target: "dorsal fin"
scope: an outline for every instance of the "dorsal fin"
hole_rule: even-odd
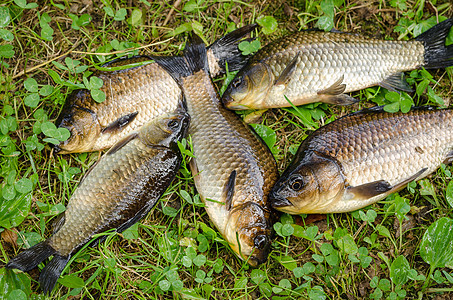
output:
[[[224,193],[225,202],[225,206],[228,212],[232,207],[232,202],[234,195],[235,185],[236,181],[236,177],[237,173],[236,170],[233,170],[230,174],[227,183],[224,188],[223,195]]]

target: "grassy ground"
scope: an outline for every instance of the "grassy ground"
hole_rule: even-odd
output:
[[[66,155],[54,155],[48,143],[65,137],[50,125],[56,119],[69,92],[82,83],[83,74],[105,61],[126,54],[177,53],[185,38],[184,31],[194,30],[210,42],[237,27],[260,20],[262,29],[257,33],[262,44],[295,30],[317,27],[328,29],[333,25],[340,30],[386,39],[407,39],[434,24],[437,17],[453,16],[453,6],[448,0],[336,1],[186,1],[171,3],[160,1],[40,1],[37,5],[20,0],[0,4],[0,97],[2,102],[0,121],[1,174],[0,223],[1,241],[0,264],[5,263],[23,248],[35,244],[49,235],[52,221],[61,212],[84,173],[99,157],[98,153]],[[453,234],[441,230],[449,225],[435,227],[427,249],[423,237],[429,226],[443,217],[453,217],[451,166],[443,166],[436,173],[379,203],[358,212],[324,216],[282,216],[275,226],[276,234],[269,260],[257,269],[251,269],[237,258],[215,230],[197,200],[193,182],[183,176],[186,170],[184,165],[181,174],[154,210],[141,222],[122,234],[109,234],[105,242],[94,248],[86,249],[77,254],[54,291],[52,298],[79,299],[217,298],[275,299],[300,298],[323,299],[349,298],[419,298],[450,299],[453,295],[453,272],[444,265],[453,265],[450,253],[441,253],[449,247],[441,244]],[[269,110],[253,121],[266,126],[273,148],[280,170],[287,166],[298,144],[315,128],[346,113],[377,104],[389,104],[393,98],[377,87],[353,94],[362,102],[349,107],[340,108],[325,105],[299,108],[305,122],[292,110]],[[416,105],[450,103],[453,79],[451,70],[439,70],[428,73],[422,71],[408,72],[408,79],[417,92],[409,94]],[[21,299],[43,299],[36,281],[40,273],[34,269],[29,275],[13,273],[0,269],[0,298]],[[399,96],[396,102],[407,103],[408,99]],[[220,88],[224,79],[217,81]]]

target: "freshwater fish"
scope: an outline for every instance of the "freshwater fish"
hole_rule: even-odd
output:
[[[181,90],[171,76],[156,63],[151,63],[142,66],[116,71],[101,71],[94,74],[103,80],[104,84],[101,89],[106,95],[106,100],[101,103],[94,102],[89,90],[84,89],[75,91],[69,96],[57,121],[57,127],[67,128],[71,134],[70,138],[55,147],[56,152],[62,154],[102,150],[109,148],[118,141],[154,118],[165,113],[174,111],[183,97]],[[253,24],[245,26],[230,33],[218,40],[208,48],[208,57],[211,75],[215,76],[225,71],[226,63],[230,71],[239,69],[246,63],[246,57],[242,55],[237,46],[240,40],[250,33],[257,26]],[[153,60],[148,56],[138,56],[128,59],[118,59],[103,66],[114,67]]]
[[[311,30],[298,32],[266,45],[254,55],[227,88],[222,100],[226,107],[233,110],[270,108],[291,106],[290,102],[295,105],[300,105],[315,102],[322,102],[340,105],[348,105],[357,101],[345,93],[355,91],[377,85],[392,90],[410,91],[402,72],[419,68],[432,69],[453,66],[453,45],[445,46],[445,41],[453,23],[453,19],[447,19],[410,41],[391,41],[368,38],[362,36],[345,33],[315,31]]]
[[[186,100],[188,113],[193,117],[188,133],[192,136],[193,153],[195,157],[191,161],[190,166],[194,177],[195,185],[211,220],[236,254],[251,265],[256,266],[267,259],[271,243],[272,223],[268,194],[277,177],[276,163],[269,149],[235,113],[224,108],[210,77],[205,46],[199,37],[194,34],[182,57],[155,57],[156,62],[169,71],[181,87]]]
[[[29,271],[52,255],[53,257],[40,274],[39,280],[42,290],[47,294],[53,289],[64,268],[72,256],[91,240],[94,235],[112,229],[122,232],[144,217],[154,206],[173,180],[179,168],[182,159],[176,143],[186,134],[189,123],[189,116],[184,112],[178,112],[164,115],[143,126],[137,131],[132,133],[112,147],[86,174],[70,199],[66,210],[56,223],[53,235],[44,241],[24,251],[9,261],[5,267]]]
[[[428,107],[415,108],[407,113],[387,113],[380,107],[365,110],[342,117],[320,128],[302,142],[293,160],[273,188],[270,197],[273,208],[291,214],[336,213],[353,211],[374,203],[403,188],[409,183],[427,176],[434,171],[443,163],[447,164],[453,161],[453,110]]]

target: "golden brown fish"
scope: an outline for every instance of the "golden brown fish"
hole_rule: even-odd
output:
[[[415,108],[408,113],[388,113],[377,107],[345,116],[318,129],[302,143],[290,165],[275,185],[270,196],[273,207],[281,211],[293,214],[309,213],[333,213],[353,211],[371,204],[405,187],[409,182],[423,178],[437,169],[441,163],[450,163],[453,158],[453,109],[436,109],[428,107]]]
[[[100,159],[93,168],[89,170],[70,199],[65,213],[57,224],[53,235],[44,241],[24,251],[9,261],[6,267],[29,271],[50,256],[54,257],[46,266],[39,277],[39,281],[44,292],[49,293],[53,288],[61,273],[71,257],[75,253],[91,240],[94,235],[114,228],[119,232],[123,231],[144,217],[156,203],[173,180],[180,166],[181,158],[176,142],[186,134],[189,123],[189,116],[183,112],[164,115],[141,127],[139,131],[132,133],[114,146],[104,155]]]
[[[206,54],[206,49],[200,38],[194,35],[192,43],[186,47],[184,57],[164,58],[154,58],[158,63],[168,70],[181,86],[187,102],[188,112],[191,116],[192,120],[189,130],[192,140],[194,158],[191,162],[191,169],[194,176],[195,184],[211,220],[241,259],[246,260],[253,266],[263,262],[267,259],[271,242],[271,234],[272,228],[270,208],[267,195],[277,178],[277,172],[275,160],[267,147],[235,113],[224,108],[209,75]]]
[[[61,154],[79,152],[95,151],[109,148],[132,131],[137,129],[154,118],[165,113],[174,111],[177,107],[182,98],[181,90],[172,78],[156,62],[119,71],[105,71],[94,73],[105,82],[101,89],[106,95],[106,100],[100,104],[94,101],[88,90],[76,90],[68,98],[57,122],[57,126],[67,128],[71,133],[71,138],[55,147],[56,151]],[[254,29],[257,25],[248,25],[232,32],[218,40],[208,48],[208,56],[211,74],[214,76],[224,71],[227,63],[229,70],[237,70],[245,64],[246,57],[242,55],[237,46],[240,40]],[[151,60],[153,58],[146,56],[141,56],[128,59],[119,59],[103,66],[114,67]]]
[[[258,109],[291,106],[289,99],[295,106],[314,102],[323,102],[342,105],[350,104],[356,101],[344,93],[358,90],[377,85],[393,90],[411,90],[405,81],[402,72],[423,67],[427,69],[447,67],[453,65],[453,45],[445,46],[445,40],[453,23],[452,18],[435,26],[411,41],[389,41],[367,38],[353,34],[316,31],[301,31],[285,37],[262,48],[237,75],[223,95],[223,102],[227,108],[237,110],[253,108]]]

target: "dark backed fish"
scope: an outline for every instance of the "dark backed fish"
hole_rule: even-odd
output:
[[[271,242],[272,227],[270,206],[268,202],[268,194],[277,177],[276,163],[268,148],[235,113],[224,108],[210,78],[205,46],[199,37],[194,35],[191,42],[186,48],[183,57],[165,58],[167,57],[154,58],[157,62],[169,71],[182,88],[192,120],[189,130],[192,140],[194,157],[191,162],[191,169],[194,176],[195,184],[211,220],[239,257],[255,266],[267,259]]]
[[[227,108],[237,110],[254,108],[258,109],[290,106],[289,99],[295,106],[314,102],[324,102],[333,104],[346,105],[356,101],[344,93],[358,90],[377,85],[393,90],[410,90],[402,72],[419,68],[431,69],[453,66],[453,45],[445,46],[445,41],[453,23],[453,19],[447,19],[410,41],[390,41],[367,38],[357,35],[309,30],[295,33],[267,45],[259,51],[237,75],[223,95],[223,102]]]
[[[71,133],[71,138],[55,147],[56,151],[61,154],[79,152],[95,151],[109,148],[118,141],[154,118],[161,115],[175,110],[182,98],[181,90],[172,77],[155,62],[141,66],[117,71],[102,71],[94,74],[105,82],[101,88],[106,95],[106,100],[100,104],[94,101],[88,90],[76,90],[68,98],[57,122],[57,126],[67,128]],[[225,71],[226,63],[230,71],[239,69],[246,63],[246,57],[242,55],[237,46],[240,40],[247,36],[257,25],[248,25],[234,31],[221,38],[209,47],[208,56],[211,74],[215,76]],[[146,56],[140,56],[129,59],[118,59],[103,66],[116,67],[134,63],[149,61],[153,58]]]
[[[39,281],[44,292],[49,293],[53,288],[64,268],[73,254],[77,252],[92,239],[93,235],[112,229],[122,232],[145,216],[154,206],[173,180],[179,168],[182,159],[176,143],[186,134],[189,123],[189,116],[183,112],[179,112],[162,116],[143,126],[113,146],[86,174],[69,201],[66,211],[56,226],[53,235],[44,241],[24,251],[9,261],[6,267],[29,271],[49,257],[54,256],[40,274]]]
[[[409,182],[423,178],[437,169],[441,163],[450,163],[453,158],[453,109],[436,109],[428,107],[415,108],[408,113],[387,113],[379,107],[347,115],[320,128],[303,141],[293,160],[273,188],[270,196],[273,208],[292,214],[333,213],[353,211],[371,204],[405,187]]]

